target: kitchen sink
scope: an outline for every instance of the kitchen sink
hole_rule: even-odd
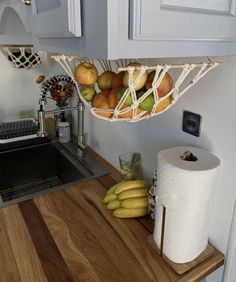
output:
[[[29,146],[0,153],[0,205],[1,207],[29,199],[42,194],[65,188],[74,184],[104,175],[109,172],[87,152],[83,158],[77,157],[77,145],[70,143],[64,145],[56,141],[55,141],[44,144]]]

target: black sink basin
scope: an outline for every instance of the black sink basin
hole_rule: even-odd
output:
[[[66,188],[66,185],[73,183],[87,180],[106,174],[107,170],[102,167],[100,163],[96,162],[91,156],[87,155],[82,159],[76,157],[76,146],[72,144],[66,145],[64,146],[57,142],[50,142],[52,143],[38,145],[0,153],[0,184],[1,206],[7,205],[21,201],[46,193],[60,189]]]

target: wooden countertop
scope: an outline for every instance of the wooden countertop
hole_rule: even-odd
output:
[[[142,282],[149,281],[163,282],[172,281],[198,281],[222,265],[224,260],[223,255],[216,250],[211,257],[184,275],[177,275],[148,244],[147,237],[152,233],[152,227],[147,217],[138,219],[120,219],[114,218],[101,202],[101,198],[105,195],[106,189],[112,185],[120,179],[119,173],[100,157],[96,155],[99,160],[112,169],[112,174],[67,189],[42,196],[0,210],[0,281],[7,282],[21,281],[33,282],[46,281],[50,282],[71,281],[134,282],[138,281]]]

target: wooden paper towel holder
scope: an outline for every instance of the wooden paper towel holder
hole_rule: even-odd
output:
[[[204,261],[214,254],[214,248],[212,245],[208,244],[206,250],[201,253],[197,258],[190,262],[186,263],[176,263],[172,261],[167,257],[164,255],[163,251],[164,245],[165,231],[166,211],[166,207],[163,206],[162,218],[161,237],[160,249],[159,250],[153,238],[153,235],[148,236],[148,243],[163,259],[177,274],[183,274],[191,269]]]
[[[208,245],[205,251],[200,254],[196,259],[190,262],[186,263],[174,263],[163,254],[162,257],[163,259],[176,273],[181,275],[190,270],[204,261],[213,255],[215,250],[213,246],[209,244]],[[153,235],[149,235],[147,241],[148,239],[148,244],[157,252],[160,254],[160,251],[156,245],[156,244],[153,238]]]

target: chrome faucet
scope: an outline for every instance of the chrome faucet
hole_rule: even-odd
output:
[[[45,119],[46,114],[51,114],[65,112],[75,110],[79,111],[78,112],[78,136],[77,145],[78,151],[77,149],[77,154],[80,158],[84,156],[84,152],[87,146],[86,141],[86,136],[87,136],[84,132],[84,112],[85,108],[84,103],[80,100],[78,101],[78,105],[74,107],[71,107],[63,109],[50,110],[46,111],[44,110],[44,106],[46,103],[46,97],[42,97],[41,99],[40,97],[39,103],[40,107],[38,111],[38,118],[39,128],[37,133],[38,137],[46,137],[48,134],[46,130],[46,126]]]

